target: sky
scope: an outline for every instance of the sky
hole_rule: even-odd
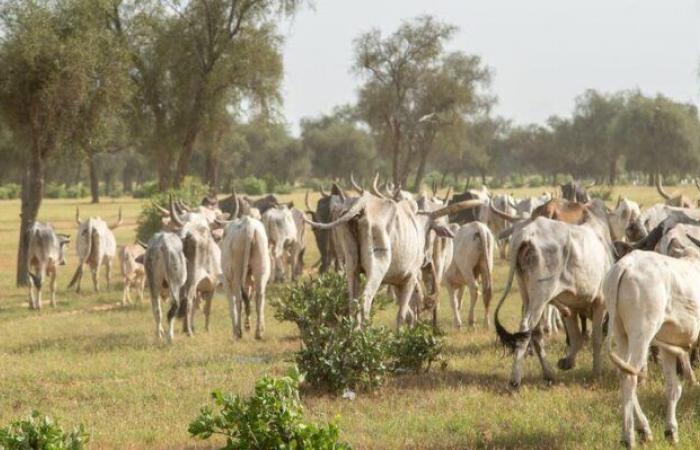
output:
[[[700,99],[700,0],[367,0],[314,0],[313,8],[306,7],[281,29],[286,38],[285,49],[284,113],[293,133],[298,134],[300,119],[331,112],[334,106],[354,102],[360,79],[351,72],[354,38],[374,27],[389,35],[404,21],[427,13],[460,28],[446,48],[478,55],[495,73],[490,91],[499,98],[494,113],[520,124],[542,123],[551,115],[570,115],[576,97],[589,88],[609,92],[626,89],[638,89],[649,95],[660,93],[677,100],[697,104]]]

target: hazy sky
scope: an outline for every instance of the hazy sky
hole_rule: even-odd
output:
[[[698,103],[700,88],[697,74],[700,67],[700,0],[411,0],[315,0],[314,8],[304,10],[282,29],[287,36],[285,47],[285,115],[296,134],[300,118],[328,112],[336,105],[354,101],[359,80],[350,72],[353,40],[361,33],[375,27],[389,34],[404,20],[428,13],[460,28],[448,47],[479,55],[495,74],[491,90],[499,99],[495,112],[519,123],[542,122],[552,114],[569,115],[575,98],[587,88],[609,91],[637,88],[648,94],[662,93],[678,100]]]

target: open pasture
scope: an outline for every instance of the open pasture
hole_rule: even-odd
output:
[[[83,278],[83,294],[65,290],[77,264],[74,244],[70,246],[67,266],[58,268],[58,308],[52,309],[46,301],[40,314],[27,309],[27,290],[14,288],[19,201],[0,201],[0,398],[0,424],[36,409],[59,418],[66,427],[82,422],[92,434],[92,448],[206,448],[217,443],[196,442],[187,435],[187,426],[202,405],[209,403],[209,392],[215,388],[247,395],[261,374],[284,374],[299,343],[293,325],[276,323],[268,302],[266,337],[258,342],[248,332],[240,342],[233,342],[225,299],[220,289],[212,307],[211,332],[204,333],[201,312],[196,313],[194,338],[188,338],[178,330],[173,345],[155,342],[149,295],[142,304],[120,307],[121,283],[117,260],[113,261],[112,289],[93,294],[89,277]],[[435,368],[428,374],[391,377],[386,385],[373,395],[360,393],[354,402],[328,395],[308,395],[303,398],[310,419],[327,421],[338,417],[342,438],[357,448],[610,448],[619,438],[619,390],[617,376],[606,356],[602,380],[591,381],[591,361],[589,348],[580,353],[577,367],[569,372],[558,372],[554,386],[544,384],[536,358],[528,358],[522,387],[514,394],[506,388],[512,361],[496,343],[495,331],[481,328],[456,330],[452,326],[452,316],[443,288],[439,318],[441,327],[447,332],[447,369]],[[141,201],[125,197],[90,206],[86,201],[44,200],[39,217],[76,239],[75,206],[79,203],[82,218],[97,214],[110,223],[116,218],[118,207],[122,205],[125,222],[115,233],[119,244],[132,243]],[[640,401],[650,420],[657,441],[648,448],[666,447],[663,440],[664,388],[659,366],[650,365],[650,377],[640,388]],[[700,418],[696,412],[700,398],[699,388],[686,388],[679,405],[680,448],[696,448],[700,438]],[[660,200],[654,188],[629,186],[614,189],[611,204],[619,193],[648,206]],[[509,329],[514,331],[520,315],[520,298],[515,288],[504,306],[502,318]],[[494,277],[494,303],[501,297],[508,269],[505,262],[497,258]],[[547,343],[548,359],[554,364],[564,351],[564,336],[562,332]],[[307,230],[306,267],[319,258],[311,232]],[[393,327],[396,308],[392,305],[379,315],[380,322]],[[302,207],[304,192],[280,197]],[[517,195],[537,194],[549,188],[507,190]],[[700,196],[694,186],[667,189],[684,192],[692,198]],[[281,290],[276,286],[268,290],[270,300]],[[479,303],[476,316],[480,318],[484,310]]]

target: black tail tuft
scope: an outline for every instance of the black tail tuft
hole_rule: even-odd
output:
[[[77,282],[83,272],[83,266],[82,264],[78,266],[78,267],[68,286],[68,288],[72,288]]]
[[[532,331],[530,330],[523,332],[510,333],[502,326],[496,315],[495,325],[496,331],[498,335],[500,341],[503,346],[508,349],[511,353],[515,351],[520,344],[523,344],[529,341],[532,335]]]

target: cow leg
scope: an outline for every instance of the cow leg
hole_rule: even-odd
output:
[[[162,312],[160,298],[162,297],[164,302],[166,298],[158,295],[152,295],[151,300],[152,305],[152,309],[156,326],[156,338],[160,340],[163,336],[164,332],[162,326]]]
[[[522,366],[524,357],[529,348],[530,338],[517,341],[515,349],[513,355],[513,366],[512,370],[510,383],[511,387],[516,388],[520,386],[522,379]]]
[[[49,269],[48,271],[50,275],[50,288],[51,292],[50,303],[52,307],[56,307],[56,270],[54,267],[53,269]]]
[[[575,365],[575,359],[583,344],[583,337],[579,328],[578,314],[574,313],[565,318],[565,325],[569,338],[570,342],[567,355],[558,361],[557,365],[560,370],[571,370]]]
[[[99,266],[91,266],[91,273],[93,284],[94,290],[95,292],[99,292],[99,285],[98,276]]]
[[[250,316],[251,309],[250,306],[250,299],[251,291],[247,285],[242,287],[241,294],[243,305],[243,309],[245,313],[245,320],[244,327],[246,331],[249,331],[251,327]]]
[[[678,442],[678,425],[676,417],[676,407],[682,393],[682,386],[676,372],[676,364],[677,356],[666,350],[661,349],[661,356],[664,376],[666,384],[666,425],[664,435],[669,442],[674,444]]]
[[[29,279],[30,286],[29,293],[29,309],[38,309],[38,305],[39,303],[38,298],[40,298],[41,292],[39,288],[36,285],[32,276],[30,276]]]
[[[548,382],[548,383],[552,383],[555,379],[553,371],[546,359],[546,357],[543,340],[543,334],[541,325],[538,325],[536,329],[533,331],[532,340],[532,344],[539,361],[542,368],[544,380]]]
[[[597,300],[597,305],[594,309],[592,319],[592,341],[593,377],[599,377],[601,374],[601,351],[603,340],[603,322],[606,308],[604,304],[601,300]]]
[[[211,306],[213,298],[214,292],[212,291],[208,291],[202,294],[204,302],[204,306],[203,311],[205,318],[205,331],[208,332],[209,330],[210,318]]]
[[[482,296],[484,307],[484,325],[488,330],[491,326],[491,322],[492,320],[490,312],[490,305],[492,298],[492,291],[491,278],[488,274],[489,269],[486,263],[481,263],[481,275],[480,277],[482,289]],[[487,274],[486,276],[483,274]]]
[[[478,284],[473,277],[467,277],[467,283],[469,291],[470,297],[470,303],[468,319],[468,325],[473,328],[475,324],[475,307],[478,301],[479,293],[479,289]]]
[[[139,280],[139,294],[138,292],[139,299],[139,303],[143,302],[145,286],[146,282],[146,276],[142,274]]]
[[[411,277],[408,281],[403,284],[397,287],[397,291],[399,302],[399,308],[396,321],[397,331],[398,331],[403,323],[406,319],[408,314],[410,300],[411,296],[414,291],[416,287],[416,281],[415,277]]]
[[[238,339],[242,337],[242,331],[240,321],[240,317],[238,313],[238,303],[240,303],[240,290],[236,285],[232,286],[228,279],[224,277],[224,288],[228,300],[229,312],[232,324],[232,332],[234,340]]]
[[[81,291],[81,284],[83,273],[83,261],[80,261],[79,264],[77,271],[76,289],[76,293],[80,293]]]
[[[195,310],[193,300],[189,298],[189,294],[186,299],[185,308],[186,308],[185,315],[185,330],[188,337],[192,337],[194,333],[193,330],[194,326],[193,325],[193,318]],[[199,296],[201,294],[196,293],[195,296]]]
[[[374,297],[379,289],[383,276],[383,272],[377,275],[371,274],[367,279],[362,294],[362,300],[361,323],[367,320],[369,320]],[[406,309],[408,309],[408,301],[410,298],[410,290],[406,296]],[[403,313],[407,315],[407,312]]]
[[[106,282],[107,290],[109,290],[111,286],[111,259],[107,258],[105,262],[105,268]]]
[[[256,276],[255,283],[255,290],[256,312],[256,326],[255,339],[262,339],[264,335],[265,329],[265,319],[264,315],[265,297],[265,283]]]
[[[179,303],[177,300],[178,297],[173,295],[175,294],[171,289],[170,296],[170,307],[167,314],[168,324],[168,330],[167,339],[170,344],[174,338],[174,329],[175,321],[179,307]]]
[[[621,372],[621,381],[623,416],[622,442],[628,447],[634,446],[634,429],[640,434],[640,439],[647,442],[652,441],[653,437],[646,417],[643,412],[639,403],[636,391],[640,377]],[[618,321],[614,324],[610,324],[616,328],[613,333],[618,354],[633,367],[638,368],[645,366],[646,354],[651,338],[637,334],[635,340],[630,343],[622,324]],[[674,370],[675,368],[675,357],[674,359]]]
[[[448,282],[447,285],[448,295],[453,312],[453,320],[454,326],[459,330],[462,326],[462,321],[460,316],[459,305],[459,299],[458,295],[460,291],[460,288],[455,288],[453,284]]]

